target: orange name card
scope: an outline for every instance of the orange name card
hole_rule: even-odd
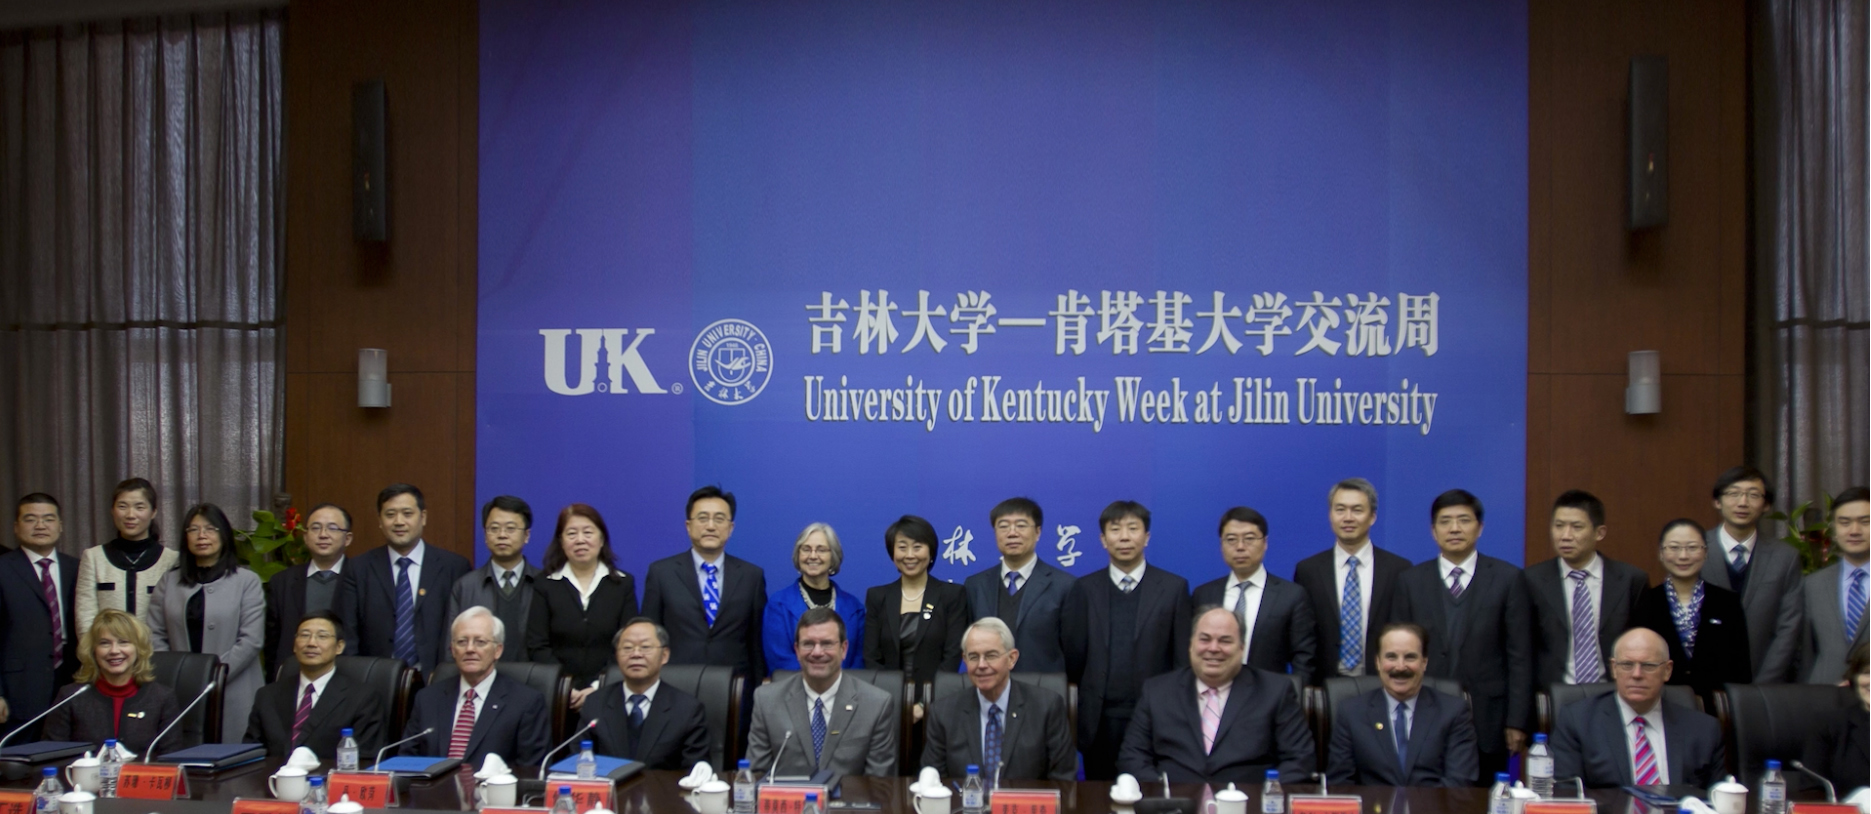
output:
[[[800,814],[804,808],[805,799],[808,793],[817,794],[822,812],[828,802],[825,786],[816,785],[768,785],[758,786],[758,802],[757,811],[761,814]]]
[[[34,814],[36,806],[35,795],[31,792],[8,791],[0,793],[0,814]]]
[[[1797,802],[1792,804],[1792,811],[1796,814],[1856,814],[1859,810],[1857,806],[1843,804],[1825,803]]]
[[[328,798],[332,803],[346,797],[365,808],[388,808],[394,799],[391,774],[387,773],[367,772],[334,772],[329,773],[327,780]]]
[[[1525,814],[1596,814],[1597,807],[1595,802],[1591,800],[1542,800],[1538,801],[1529,801],[1523,805]]]
[[[576,810],[583,812],[596,808],[614,810],[611,805],[612,785],[609,781],[586,781],[549,781],[547,785],[546,807],[550,808],[556,801],[561,787],[570,787],[574,801]]]
[[[543,814],[551,810],[546,808],[524,807],[486,807],[480,809],[480,814]]]
[[[233,801],[230,814],[300,814],[300,803],[279,800],[236,797]]]
[[[1291,795],[1288,800],[1290,814],[1362,814],[1362,799],[1351,795]]]
[[[170,800],[186,796],[186,776],[183,767],[173,764],[132,763],[121,766],[117,787],[117,797],[124,798],[155,800]]]
[[[1058,814],[1060,796],[1058,790],[1004,789],[992,791],[990,798],[990,814]]]

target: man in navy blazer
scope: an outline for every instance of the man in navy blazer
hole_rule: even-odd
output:
[[[1391,623],[1380,634],[1377,670],[1383,686],[1341,702],[1333,715],[1327,774],[1331,783],[1366,786],[1468,787],[1476,784],[1478,769],[1475,732],[1465,699],[1422,687],[1427,663],[1424,653],[1425,631],[1412,623]]]
[[[671,664],[726,664],[755,680],[765,675],[762,616],[767,599],[764,572],[758,566],[727,554],[724,548],[733,531],[736,508],[734,495],[715,486],[703,486],[687,498],[685,527],[691,543],[690,550],[651,563],[646,576],[641,614],[664,627],[671,637]]]
[[[1243,667],[1242,627],[1239,619],[1223,608],[1210,608],[1197,613],[1190,650],[1191,666],[1147,680],[1119,756],[1118,769],[1148,783],[1166,778],[1172,783],[1247,784],[1263,782],[1268,769],[1278,769],[1283,782],[1305,781],[1316,768],[1315,746],[1289,677]]]
[[[1523,573],[1528,586],[1534,615],[1535,687],[1545,687],[1558,683],[1576,684],[1609,681],[1606,665],[1615,638],[1627,629],[1649,576],[1638,567],[1606,558],[1596,550],[1606,534],[1603,502],[1589,492],[1569,489],[1555,500],[1548,528],[1556,557],[1527,567]],[[1586,641],[1574,641],[1573,630],[1590,625],[1591,634]]]
[[[448,655],[446,606],[454,583],[472,568],[462,556],[425,544],[426,506],[421,490],[412,485],[398,483],[384,488],[377,497],[378,523],[388,545],[351,558],[341,578],[335,603],[347,634],[347,650],[362,656],[397,658],[428,675]]]
[[[399,747],[399,754],[463,759],[464,763],[479,767],[487,754],[498,754],[512,766],[536,765],[550,746],[547,704],[541,693],[520,681],[499,677],[496,667],[504,648],[505,626],[488,608],[476,606],[462,612],[451,627],[451,651],[461,677],[455,681],[432,684],[417,693],[402,738],[410,738],[428,728],[431,732]],[[467,729],[467,737],[460,739],[454,737],[458,727]]]
[[[1635,628],[1616,641],[1612,663],[1615,691],[1566,706],[1560,713],[1552,739],[1556,777],[1581,777],[1586,785],[1595,788],[1672,784],[1708,787],[1722,776],[1725,755],[1720,725],[1711,715],[1663,701],[1662,692],[1673,668],[1664,639],[1648,628]],[[1654,749],[1660,740],[1663,746],[1661,760]]]
[[[602,688],[581,706],[580,728],[596,722],[591,737],[599,754],[636,760],[650,768],[687,772],[697,763],[708,759],[709,741],[704,708],[693,695],[660,682],[661,667],[669,661],[669,632],[645,617],[630,619],[613,637],[614,653],[624,681]]]
[[[1247,666],[1273,672],[1290,672],[1309,682],[1314,677],[1317,636],[1315,621],[1307,592],[1296,583],[1277,577],[1264,569],[1264,558],[1267,548],[1267,521],[1261,513],[1249,507],[1232,507],[1223,514],[1218,531],[1223,559],[1229,566],[1230,574],[1195,588],[1193,606],[1222,606],[1244,620],[1248,635],[1245,658]]]
[[[78,667],[74,605],[78,565],[75,557],[56,551],[63,531],[59,504],[51,495],[33,492],[18,499],[14,534],[20,547],[0,555],[0,665],[0,710],[7,722],[0,732],[10,731],[48,708],[58,688],[70,682]],[[34,724],[31,731],[19,733],[14,742],[36,741],[40,724]],[[48,602],[46,586],[52,586],[54,597]]]
[[[1328,493],[1329,518],[1336,543],[1332,548],[1301,560],[1295,567],[1293,581],[1305,589],[1310,599],[1317,631],[1317,655],[1312,684],[1321,684],[1325,678],[1341,675],[1362,675],[1371,669],[1378,646],[1376,633],[1389,622],[1397,579],[1412,564],[1404,557],[1377,547],[1368,535],[1377,517],[1377,493],[1374,485],[1362,478],[1349,478],[1335,484]],[[1357,604],[1344,601],[1352,593]],[[1355,569],[1349,565],[1353,557],[1358,561]],[[1354,572],[1358,581],[1351,583]]]
[[[1037,541],[1044,535],[1043,512],[1037,503],[1023,496],[1003,500],[989,512],[1001,558],[999,565],[969,576],[964,582],[972,622],[991,615],[1009,624],[1021,646],[1022,655],[1014,669],[1020,672],[1066,672],[1068,667],[1064,649],[1063,607],[1075,580],[1068,572],[1038,560]]]
[[[313,508],[306,516],[305,543],[311,559],[304,567],[293,566],[276,573],[265,585],[267,611],[265,641],[266,675],[287,674],[296,663],[296,633],[299,623],[309,614],[335,609],[337,591],[347,560],[346,552],[354,538],[352,516],[336,504],[324,503]]]

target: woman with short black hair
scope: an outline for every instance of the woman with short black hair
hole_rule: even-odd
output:
[[[183,519],[183,559],[177,567],[160,577],[150,598],[149,627],[153,649],[212,654],[228,668],[221,733],[206,733],[224,743],[238,743],[244,734],[255,693],[266,683],[259,656],[264,646],[266,609],[264,590],[256,574],[239,566],[234,531],[225,513],[216,505],[203,503],[190,508]]]

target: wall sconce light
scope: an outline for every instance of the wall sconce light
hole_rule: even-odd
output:
[[[358,406],[365,408],[387,408],[391,406],[391,386],[387,381],[387,349],[364,348],[358,351]]]
[[[1661,410],[1660,369],[1660,356],[1658,351],[1632,351],[1628,356],[1628,383],[1625,396],[1625,409],[1628,414],[1658,414]]]

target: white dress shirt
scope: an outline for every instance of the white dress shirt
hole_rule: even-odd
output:
[[[1370,611],[1374,578],[1374,545],[1367,540],[1358,550],[1349,552],[1341,545],[1335,544],[1333,550],[1335,569],[1335,589],[1334,604],[1337,605],[1342,598],[1349,571],[1347,564],[1350,557],[1354,555],[1360,560],[1357,570],[1361,594],[1360,627],[1368,640]],[[1339,642],[1326,643],[1326,652],[1333,663],[1337,664]],[[1363,661],[1353,670],[1344,675],[1362,675],[1367,670]]]
[[[1455,568],[1462,568],[1462,573],[1455,581],[1464,593],[1471,584],[1477,559],[1476,553],[1471,550],[1466,560],[1459,562],[1449,560],[1446,555],[1438,557],[1437,561],[1441,578],[1441,583],[1445,590],[1451,589],[1451,576]]]
[[[646,722],[648,713],[653,704],[656,693],[660,686],[660,678],[649,687],[641,693],[636,693],[630,690],[627,683],[621,682],[618,685],[625,701],[625,710],[628,715],[630,708],[630,700],[632,696],[640,694],[644,696],[642,704],[642,713]]]
[[[1671,783],[1667,758],[1663,716],[1663,703],[1660,697],[1649,713],[1644,713],[1645,723],[1645,736],[1655,760],[1658,775],[1657,782],[1661,784]],[[1639,714],[1622,698],[1614,693],[1620,713],[1627,749],[1627,756],[1631,769],[1631,776],[1634,783],[1637,777],[1636,762],[1636,726],[1633,719]]]
[[[525,574],[524,569],[524,563],[511,569],[501,567],[490,560],[489,564],[491,573],[497,587],[504,587],[507,574],[513,574],[516,588],[519,585]]]
[[[839,675],[824,693],[816,693],[809,684],[802,679],[801,683],[806,697],[806,719],[810,722],[813,710],[814,704],[823,698],[825,707],[825,715],[828,726],[834,710],[836,694],[842,684],[842,670]]]
[[[1107,572],[1113,583],[1121,592],[1123,588],[1123,579],[1127,576],[1133,580],[1131,586],[1133,590],[1139,587],[1148,563],[1140,562],[1134,572],[1124,572],[1114,565],[1108,565]]]
[[[1562,596],[1564,600],[1566,615],[1567,645],[1562,681],[1568,684],[1576,683],[1574,644],[1571,640],[1571,622],[1574,612],[1574,583],[1570,573],[1574,570],[1582,570],[1587,574],[1585,581],[1592,609],[1592,617],[1602,630],[1603,624],[1602,610],[1604,559],[1594,553],[1591,562],[1583,569],[1574,569],[1562,559],[1558,560],[1561,574]],[[1597,648],[1595,640],[1592,647]]]
[[[1037,562],[1037,555],[1028,560],[1026,564],[1018,569],[1010,569],[1003,558],[1001,563],[1000,574],[1000,589],[1004,592],[1007,588],[1007,574],[1017,572],[1021,575],[1016,588],[1022,591],[1029,583]]]
[[[385,548],[389,558],[391,583],[393,590],[401,569],[397,563],[400,558],[406,556],[413,561],[408,570],[408,577],[410,588],[410,597],[413,607],[417,599],[420,598],[421,584],[420,578],[424,553],[426,549],[425,542],[419,539],[407,555],[399,555],[394,548]]]
[[[569,562],[549,577],[550,579],[563,580],[572,585],[578,593],[581,601],[581,607],[588,609],[590,598],[601,581],[611,573],[610,569],[602,563],[597,563],[594,571],[588,583],[581,584],[572,571],[572,566]]]
[[[1718,524],[1718,539],[1721,549],[1720,553],[1728,567],[1732,567],[1734,549],[1738,547],[1744,549],[1748,554],[1746,561],[1748,565],[1752,564],[1752,551],[1758,538],[1758,530],[1745,540],[1737,540],[1729,533],[1726,523]]]
[[[703,563],[708,563],[716,567],[715,584],[723,601],[725,601],[725,577],[726,573],[725,562],[725,551],[717,555],[715,559],[711,560],[706,559],[698,552],[691,548],[695,578],[705,600],[708,581],[708,576],[702,569]]]
[[[302,672],[298,688],[298,694],[294,697],[293,706],[295,711],[304,696],[305,690],[308,685],[312,688],[313,705],[316,706],[331,678],[336,672],[335,667],[329,669],[321,676],[315,679],[307,679]]]
[[[1260,608],[1264,598],[1266,579],[1265,568],[1261,565],[1245,581],[1231,572],[1224,594],[1224,601],[1228,610],[1239,615],[1241,611],[1239,606],[1242,601],[1247,602],[1245,611],[1246,627],[1243,643],[1243,664],[1248,663],[1252,640]],[[1244,592],[1237,587],[1244,584],[1248,586]]]
[[[460,717],[467,690],[471,688],[475,691],[475,706],[477,723],[485,713],[487,702],[493,683],[497,677],[497,670],[490,670],[488,675],[478,684],[470,685],[465,677],[458,679],[459,684],[455,714],[447,724],[448,729],[440,730],[446,735],[450,733],[456,721]]]
[[[21,545],[21,550],[25,553],[32,571],[32,576],[35,581],[41,579],[41,568],[39,562],[47,560],[51,561],[50,576],[58,598],[61,618],[70,615],[65,609],[70,607],[66,602],[62,581],[61,567],[56,555],[43,557]]]

